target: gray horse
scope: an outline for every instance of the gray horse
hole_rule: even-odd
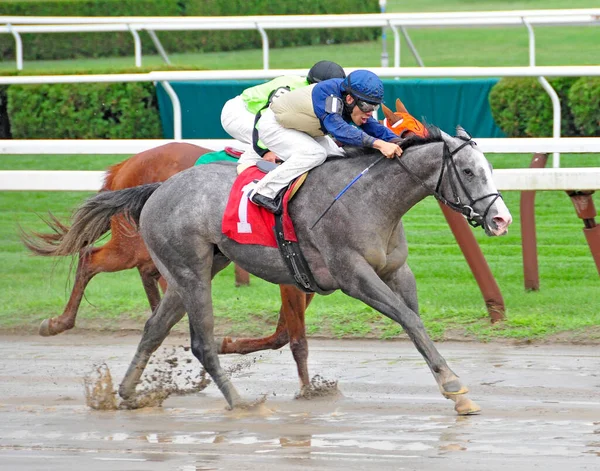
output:
[[[459,126],[455,138],[432,127],[428,138],[409,137],[402,145],[404,153],[401,159],[384,160],[380,153],[367,149],[350,149],[346,158],[333,158],[311,171],[303,186],[290,204],[300,246],[322,295],[339,289],[399,323],[423,356],[444,396],[454,400],[456,411],[460,414],[477,413],[480,408],[465,395],[468,391],[434,346],[419,317],[415,279],[407,263],[407,242],[401,218],[414,205],[431,194],[466,216],[473,225],[482,225],[489,236],[504,235],[513,219],[494,185],[490,165],[469,135]],[[222,234],[221,223],[229,193],[236,175],[236,165],[217,163],[185,170],[165,182],[118,191],[102,193],[89,199],[75,214],[69,237],[64,238],[62,250],[66,253],[76,253],[108,230],[111,216],[125,212],[139,224],[142,236],[159,270],[168,282],[168,288],[158,308],[147,322],[139,346],[118,392],[125,399],[135,398],[135,389],[151,356],[179,320],[188,312],[192,351],[213,379],[232,408],[245,404],[220,364],[213,332],[214,323],[211,294],[211,279],[232,261],[253,274],[275,284],[293,284],[294,280],[277,249],[236,243]],[[382,160],[347,191],[318,223],[314,223],[344,186],[378,158]],[[300,372],[306,371],[307,343],[304,336],[289,343]]]

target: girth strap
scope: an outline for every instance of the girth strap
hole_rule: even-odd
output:
[[[275,236],[283,259],[293,277],[298,288],[307,293],[312,293],[317,291],[317,285],[306,261],[297,242],[289,241],[285,239],[283,227],[283,214],[275,215]]]

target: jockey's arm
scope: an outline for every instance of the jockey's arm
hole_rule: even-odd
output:
[[[324,117],[321,121],[325,132],[329,134],[336,140],[343,144],[356,146],[369,147],[373,147],[373,144],[376,139],[360,129],[347,123],[340,114],[334,113],[326,113]]]
[[[367,121],[366,123],[361,126],[362,130],[371,136],[384,141],[389,142],[393,142],[399,137],[385,126],[381,124],[375,119],[371,117]]]

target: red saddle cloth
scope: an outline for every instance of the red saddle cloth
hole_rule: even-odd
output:
[[[249,244],[267,246],[276,248],[278,247],[274,232],[275,216],[264,208],[256,205],[248,200],[248,193],[253,187],[253,181],[262,179],[266,174],[253,165],[242,172],[235,181],[232,187],[222,222],[222,231],[224,235],[241,244]],[[283,201],[283,225],[285,239],[298,242],[288,210],[289,196],[294,185],[292,184],[285,193]]]

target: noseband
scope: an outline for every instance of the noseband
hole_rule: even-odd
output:
[[[487,215],[492,205],[502,195],[498,192],[485,195],[475,199],[471,195],[464,184],[453,158],[457,153],[467,145],[473,146],[476,143],[469,137],[456,136],[465,142],[451,152],[446,142],[444,140],[443,159],[441,169],[435,189],[430,188],[423,180],[406,166],[399,157],[395,157],[397,161],[404,170],[439,201],[465,216],[469,224],[473,227],[483,226]],[[448,200],[441,194],[440,189],[444,172],[447,167],[448,179],[453,195],[453,201]],[[476,212],[473,208],[476,203],[487,198],[492,198],[482,215]],[[458,194],[458,185],[459,185],[468,200],[467,204],[462,203]]]

